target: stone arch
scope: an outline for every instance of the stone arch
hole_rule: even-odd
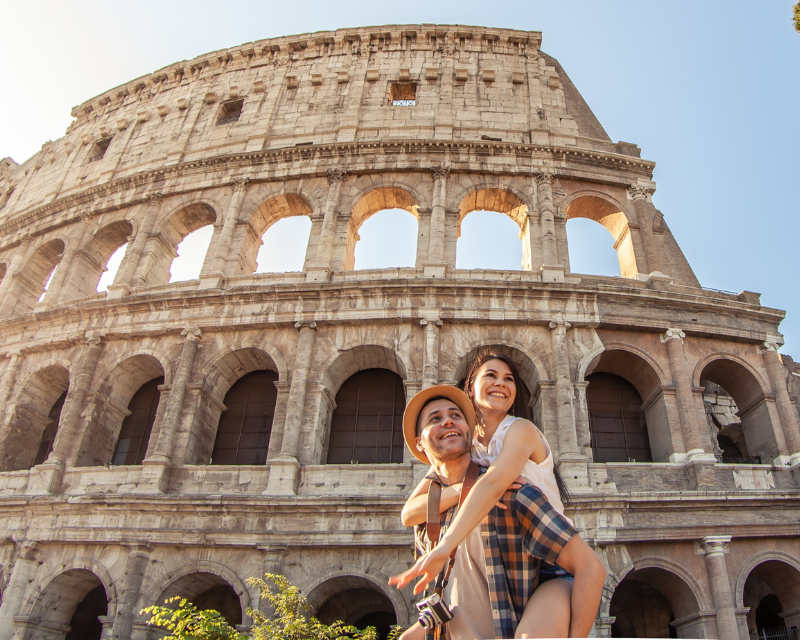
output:
[[[667,560],[652,557],[639,559],[627,565],[608,578],[607,586],[612,593],[601,605],[602,614],[618,618],[614,624],[622,626],[625,621],[621,620],[620,611],[625,612],[627,619],[635,625],[636,604],[641,604],[634,602],[626,602],[630,597],[628,586],[636,590],[641,598],[643,583],[645,592],[651,595],[647,605],[654,610],[651,615],[661,615],[660,623],[667,629],[671,612],[678,637],[715,637],[716,629],[715,615],[711,604],[707,602],[703,590],[695,578],[684,568]],[[670,611],[658,611],[659,596],[665,601]],[[618,630],[626,636],[645,637],[622,628]]]
[[[250,622],[247,610],[253,608],[253,599],[245,583],[234,571],[219,563],[206,560],[199,560],[185,565],[174,571],[151,590],[142,601],[147,606],[153,604],[162,605],[166,599],[175,596],[182,596],[191,601],[205,591],[216,586],[227,586],[231,588],[239,600],[241,619],[241,624],[246,625]]]
[[[133,397],[143,385],[157,378],[167,379],[162,360],[149,353],[128,354],[124,359],[118,359],[116,363],[101,380],[93,399],[94,409],[87,413],[95,417],[88,422],[75,466],[96,466],[111,463],[124,420],[130,414],[129,405]],[[163,408],[160,401],[153,431],[159,426]]]
[[[146,257],[139,266],[139,279],[144,286],[156,286],[169,282],[171,262],[177,257],[177,247],[187,235],[203,227],[214,224],[220,218],[216,204],[203,199],[199,199],[188,203],[184,203],[164,217],[156,229],[156,233],[148,242],[146,253]],[[208,250],[208,254],[213,254],[214,247],[212,243]]]
[[[49,415],[55,404],[71,385],[70,373],[65,363],[52,362],[42,365],[24,379],[18,386],[6,417],[7,422],[3,429],[4,435],[0,450],[2,457],[0,468],[4,471],[18,470],[30,468],[36,458],[43,437],[49,426],[54,440],[56,427]]]
[[[483,187],[472,190],[462,197],[459,202],[458,227],[460,233],[461,224],[466,216],[473,211],[492,211],[504,214],[514,221],[522,231],[526,223],[528,206],[525,194],[511,186],[506,185],[499,187]]]
[[[404,362],[400,355],[393,349],[393,345],[369,344],[357,343],[357,345],[339,349],[339,355],[322,367],[322,371],[319,376],[322,383],[334,397],[344,381],[358,371],[371,368],[378,368],[387,369],[397,374],[404,380],[408,380],[408,371],[412,370],[409,363]]]
[[[778,456],[786,453],[786,447],[783,435],[775,426],[780,424],[769,388],[755,369],[743,359],[732,354],[724,353],[715,353],[705,357],[696,365],[692,379],[695,387],[701,387],[701,381],[710,381],[722,387],[734,401],[741,424],[744,448],[743,455],[761,457],[762,462],[770,462]]]
[[[112,222],[96,229],[87,243],[76,253],[64,286],[63,300],[68,300],[91,295],[95,293],[102,274],[106,271],[107,263],[115,251],[128,243],[128,239],[133,235],[133,223],[125,219]]]
[[[59,637],[47,634],[57,629],[64,633],[69,629],[76,611],[86,598],[99,589],[101,598],[105,595],[106,605],[106,615],[113,618],[116,614],[117,596],[113,581],[107,571],[97,562],[89,558],[78,558],[65,565],[59,566],[41,581],[36,581],[35,595],[27,600],[21,608],[21,613],[30,620],[36,620],[37,629],[51,637]]]
[[[256,346],[240,346],[228,345],[211,356],[206,366],[202,384],[203,392],[198,399],[200,409],[196,412],[187,450],[193,453],[187,463],[206,464],[211,459],[222,414],[227,408],[224,403],[227,393],[236,382],[246,375],[259,370],[265,370],[277,372],[279,380],[286,380],[287,375],[284,361],[280,353],[272,346],[263,344]],[[276,359],[280,362],[281,366],[276,363]]]
[[[608,230],[614,241],[613,246],[617,253],[622,277],[629,278],[635,278],[639,272],[645,272],[644,267],[640,267],[643,262],[643,250],[639,242],[637,230],[635,237],[625,208],[620,202],[604,193],[596,190],[581,190],[569,195],[562,205],[567,220],[578,218],[586,218],[596,222]],[[635,224],[633,229],[639,229]]]
[[[316,615],[321,606],[333,596],[338,593],[349,591],[374,591],[392,604],[398,625],[410,625],[413,621],[405,601],[398,590],[387,587],[388,577],[372,569],[345,568],[329,569],[315,575],[301,587],[301,591],[305,593],[313,615]],[[357,607],[353,607],[351,614],[356,614]]]
[[[595,448],[597,436],[592,416],[592,396],[598,392],[592,388],[591,378],[595,377],[597,385],[607,385],[614,381],[609,375],[621,378],[634,388],[639,396],[646,426],[646,442],[629,443],[636,449],[644,448],[644,461],[649,461],[647,455],[655,462],[667,461],[672,453],[683,450],[681,429],[669,400],[663,392],[668,383],[662,368],[650,354],[635,346],[622,343],[609,343],[591,351],[582,358],[577,371],[577,383],[589,383],[589,387],[582,387],[579,408],[580,413],[578,422],[584,424],[592,451],[596,461],[625,461],[614,458],[597,458]],[[633,457],[642,462],[640,453],[627,455],[622,458]],[[592,374],[607,374],[602,381]],[[643,434],[633,437],[645,439]]]
[[[32,310],[44,292],[49,277],[61,260],[65,247],[64,241],[60,239],[50,239],[41,243],[28,255],[23,266],[19,272],[12,277],[12,286],[7,289],[6,296],[11,303],[10,310],[11,315],[20,314]]]
[[[256,260],[259,248],[263,243],[262,239],[265,233],[279,220],[291,217],[303,216],[312,217],[316,212],[311,200],[302,192],[285,191],[278,194],[274,194],[261,201],[251,212],[247,218],[247,225],[236,230],[239,235],[238,244],[234,238],[233,247],[238,245],[240,249],[234,275],[252,274],[256,271],[257,265]]]
[[[380,211],[394,209],[401,209],[407,211],[419,220],[419,214],[418,210],[420,201],[419,195],[407,185],[399,183],[394,183],[387,185],[370,187],[361,191],[357,198],[353,198],[353,203],[348,221],[344,251],[341,268],[346,271],[355,269],[355,247],[360,237],[358,231],[370,217]]]
[[[737,577],[734,597],[737,608],[749,608],[747,619],[748,631],[757,629],[757,610],[766,595],[777,599],[782,611],[783,622],[787,628],[800,625],[800,562],[790,554],[777,550],[768,550],[757,554],[748,560],[741,569]]]

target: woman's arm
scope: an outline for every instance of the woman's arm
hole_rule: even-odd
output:
[[[419,483],[410,496],[404,506],[401,512],[401,520],[404,526],[412,526],[426,522],[427,514],[427,495],[431,482],[431,480],[425,478]],[[461,482],[448,487],[444,487],[442,491],[439,511],[442,513],[458,503],[461,487]]]
[[[402,588],[417,576],[423,577],[415,586],[414,592],[418,593],[439,574],[450,554],[484,518],[518,476],[525,463],[537,448],[543,446],[537,428],[528,420],[517,420],[509,429],[500,454],[484,475],[478,480],[466,499],[446,533],[432,552],[420,558],[414,566],[402,575],[392,579],[391,583]]]

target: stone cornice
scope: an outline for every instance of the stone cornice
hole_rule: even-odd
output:
[[[334,160],[337,168],[346,170],[350,174],[401,172],[418,172],[422,169],[416,155],[423,159],[449,154],[452,172],[496,173],[510,175],[531,173],[541,168],[539,160],[562,161],[563,166],[547,167],[556,177],[586,180],[580,172],[581,167],[605,168],[611,173],[605,177],[607,184],[628,187],[633,176],[646,176],[649,180],[656,163],[621,154],[568,147],[505,142],[454,140],[447,141],[421,140],[394,140],[388,141],[320,144],[214,156],[166,167],[159,167],[109,181],[57,199],[44,205],[15,214],[0,225],[0,246],[14,245],[18,240],[10,237],[20,230],[59,213],[68,214],[51,225],[56,226],[80,220],[79,211],[69,214],[69,209],[92,207],[92,213],[129,207],[146,201],[141,192],[124,201],[112,199],[129,191],[142,191],[142,187],[158,184],[163,197],[199,190],[198,185],[161,184],[216,170],[228,173],[239,171],[235,176],[225,178],[214,187],[234,184],[244,170],[253,182],[284,181],[291,178],[326,177],[330,166],[329,160]],[[486,169],[484,153],[494,156],[509,156],[509,165]],[[382,167],[375,154],[382,154],[387,162]],[[471,158],[462,155],[482,151],[481,157]],[[399,164],[398,157],[411,156],[405,165]],[[299,165],[296,173],[285,166],[295,163]],[[266,168],[269,173],[258,175],[258,167]],[[529,163],[520,165],[521,159],[529,159]],[[309,164],[309,159],[316,159],[317,163]],[[599,182],[596,174],[591,181]]]

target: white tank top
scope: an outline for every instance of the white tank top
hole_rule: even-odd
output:
[[[539,431],[546,448],[547,456],[540,464],[528,459],[525,463],[520,473],[530,484],[538,488],[545,496],[553,508],[571,524],[573,524],[571,520],[564,515],[564,507],[555,478],[552,451],[544,435]],[[507,415],[498,426],[487,447],[481,443],[476,436],[473,440],[471,451],[471,457],[479,466],[488,467],[495,461],[503,446],[504,440],[509,428],[519,418]]]

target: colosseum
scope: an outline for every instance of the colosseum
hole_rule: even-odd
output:
[[[800,414],[800,367],[780,353],[782,311],[761,306],[758,292],[728,293],[702,288],[652,199],[654,162],[643,159],[636,144],[612,141],[557,61],[540,50],[541,33],[465,26],[389,25],[262,40],[180,62],[106,92],[75,108],[69,130],[20,166],[7,157],[0,165],[0,542],[0,639],[145,639],[161,637],[138,611],[179,593],[248,630],[248,609],[268,609],[245,579],[267,571],[282,574],[302,589],[320,620],[387,626],[413,622],[413,595],[387,586],[387,577],[410,565],[413,537],[399,522],[399,508],[426,470],[404,449],[400,421],[407,398],[433,383],[459,383],[474,354],[491,348],[511,356],[524,374],[526,399],[552,446],[571,491],[570,516],[610,570],[594,632],[597,637],[790,638],[800,623]],[[523,258],[519,270],[457,269],[456,252],[463,219],[475,210],[502,213],[518,225]],[[373,213],[404,209],[419,222],[414,267],[355,270],[354,256],[360,228]],[[577,217],[593,220],[611,233],[621,277],[588,276],[570,270],[566,224]],[[256,259],[263,237],[274,224],[294,215],[309,219],[310,232],[301,272],[260,273]],[[214,231],[198,278],[170,282],[170,267],[185,236],[205,226]],[[124,256],[112,284],[97,292],[111,255],[123,248]]]

